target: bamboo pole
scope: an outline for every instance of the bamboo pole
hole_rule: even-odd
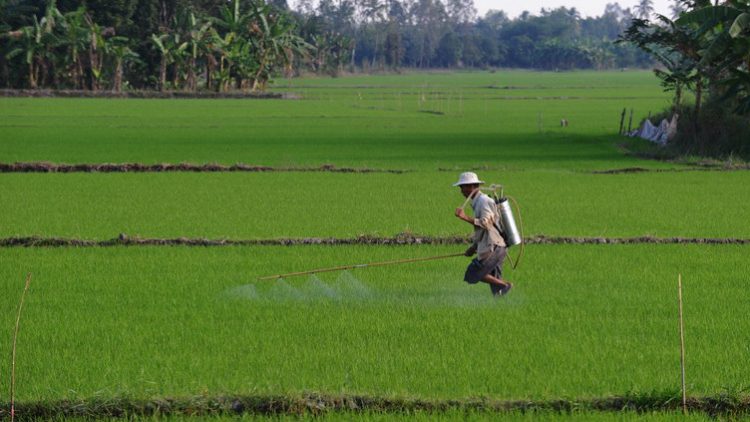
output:
[[[630,110],[630,114],[628,126],[628,132],[629,134],[632,130],[632,124],[634,111],[632,107]]]
[[[461,256],[465,256],[464,252],[453,254],[445,255],[421,258],[415,258],[369,263],[362,264],[348,265],[326,268],[297,272],[261,277],[257,280],[269,280],[304,275],[319,273],[324,272],[341,271],[350,269],[372,267],[390,265],[409,263],[442,259]]]
[[[472,200],[472,195],[468,195],[465,200],[460,207],[462,209],[464,209],[469,202],[470,201]]]
[[[13,422],[15,415],[15,385],[16,377],[15,379],[16,348],[17,338],[20,325],[20,319],[24,301],[27,292],[31,281],[31,273],[28,273],[26,279],[24,290],[21,297],[18,309],[17,316],[13,338],[12,347],[11,377],[10,394],[10,403],[11,407],[10,412],[11,416],[10,420]]]
[[[682,399],[683,414],[687,414],[686,385],[685,360],[684,326],[683,319],[683,310],[682,289],[681,274],[678,274],[678,291],[679,313],[680,344],[681,350],[681,377]]]

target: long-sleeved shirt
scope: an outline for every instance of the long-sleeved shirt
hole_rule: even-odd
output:
[[[487,195],[480,192],[472,199],[472,206],[474,217],[474,223],[475,229],[473,239],[473,246],[476,250],[480,260],[486,258],[493,249],[498,246],[507,246],[497,227],[501,224],[500,219],[494,200]]]

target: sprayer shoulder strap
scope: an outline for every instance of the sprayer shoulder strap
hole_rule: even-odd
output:
[[[499,209],[497,205],[497,202],[493,201],[495,206],[494,210],[495,212],[495,226],[502,236],[503,235],[504,235],[505,230],[504,225],[502,220],[502,216]]]

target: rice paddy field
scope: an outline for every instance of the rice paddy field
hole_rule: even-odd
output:
[[[750,272],[750,171],[711,171],[684,164],[641,159],[626,150],[635,143],[617,134],[623,108],[634,109],[634,123],[670,104],[650,71],[553,73],[502,71],[437,73],[278,80],[275,88],[293,99],[272,100],[0,98],[0,164],[43,162],[58,164],[175,163],[269,166],[274,172],[0,172],[0,357],[0,419],[9,419],[12,339],[25,276],[32,272],[31,287],[25,300],[16,353],[15,403],[18,420],[51,419],[253,420],[257,419],[416,420],[701,420],[717,417],[747,417],[750,344],[747,285]],[[451,184],[468,169],[489,183],[499,183],[519,202],[525,237],[558,237],[557,243],[529,242],[517,269],[506,263],[504,276],[515,284],[508,297],[494,299],[486,285],[464,284],[465,257],[259,281],[257,277],[326,267],[451,254],[464,251],[466,243],[444,240],[467,237],[472,228],[452,215],[464,199]],[[104,243],[114,238],[205,239],[256,243],[201,247],[185,245],[41,246],[18,241],[28,238]],[[683,278],[688,416],[681,415],[677,274]],[[374,245],[353,241],[363,237],[393,238],[403,236],[438,239],[424,244]],[[602,171],[628,168],[640,171],[604,175]],[[305,244],[322,238],[332,244]]]

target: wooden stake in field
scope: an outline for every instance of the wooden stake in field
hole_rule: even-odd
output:
[[[632,107],[630,110],[630,114],[628,126],[628,131],[627,131],[629,134],[632,130],[632,124],[634,111]]]
[[[10,403],[11,407],[10,411],[11,417],[11,422],[14,422],[15,412],[15,373],[16,351],[17,336],[19,331],[21,314],[25,296],[28,290],[31,280],[31,273],[28,273],[26,279],[24,290],[21,297],[17,313],[17,317],[15,327],[12,344],[11,380],[10,391]]]
[[[680,346],[681,348],[681,377],[682,399],[682,403],[683,413],[687,414],[686,389],[685,358],[684,330],[683,315],[682,285],[681,280],[681,274],[678,274],[678,291],[679,313]]]

